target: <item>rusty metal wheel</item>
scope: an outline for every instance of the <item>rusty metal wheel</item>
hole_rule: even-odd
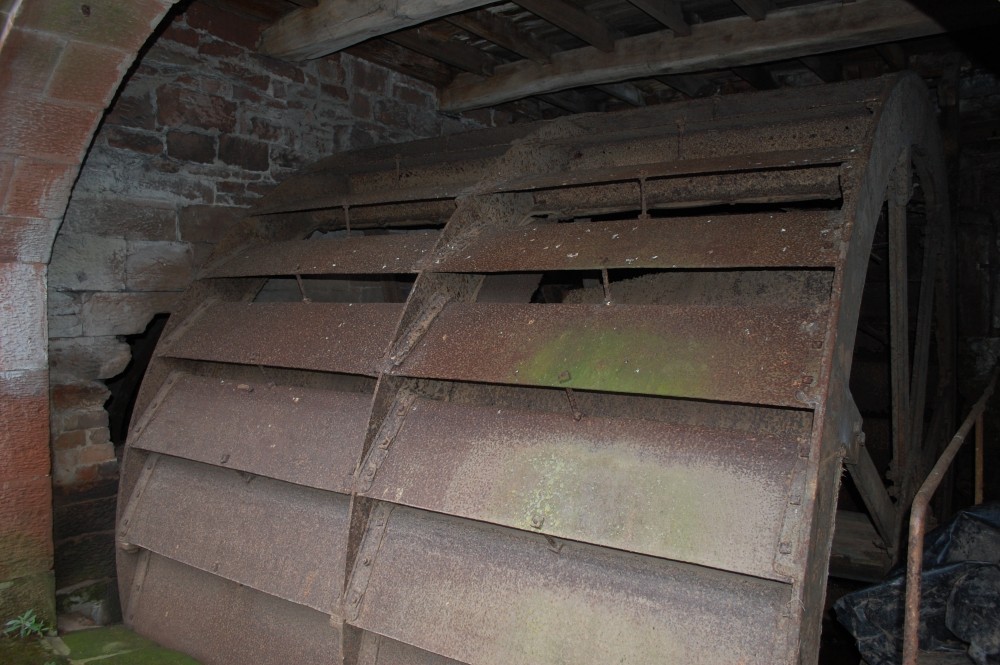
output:
[[[842,465],[867,469],[849,378],[867,267],[885,192],[897,217],[909,163],[919,175],[928,233],[943,244],[948,212],[938,141],[921,82],[908,76],[819,88],[718,98],[612,115],[587,115],[333,157],[284,184],[256,210],[236,237],[256,242],[225,247],[170,321],[139,397],[124,464],[119,515],[119,570],[126,621],[140,632],[209,663],[429,664],[792,663],[815,661]],[[869,502],[873,522],[891,538],[898,517]],[[927,364],[926,324],[918,323],[913,376]],[[855,482],[869,501],[876,483]],[[896,460],[914,450],[903,437]]]

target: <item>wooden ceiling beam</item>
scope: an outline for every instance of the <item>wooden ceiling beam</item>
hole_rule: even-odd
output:
[[[442,91],[442,108],[451,111],[466,110],[560,90],[641,78],[758,64],[938,34],[962,27],[1000,22],[1000,6],[993,0],[935,5],[933,18],[905,0],[857,0],[850,3],[808,5],[773,11],[764,22],[740,17],[693,25],[691,37],[676,38],[667,30],[619,39],[613,52],[607,53],[590,46],[557,53],[546,66],[526,60],[497,67],[493,76],[486,80],[462,75]]]
[[[706,77],[693,74],[684,74],[682,75],[667,75],[652,77],[656,80],[681,93],[690,98],[696,98],[708,96],[714,94],[718,91],[719,86]]]
[[[408,0],[401,2],[394,0],[320,0],[315,7],[304,7],[289,13],[264,30],[258,49],[261,53],[285,60],[303,60],[321,57],[369,39],[448,15],[473,9],[489,4],[491,0]]]
[[[807,56],[798,59],[801,63],[823,81],[829,83],[840,81],[843,77],[842,68],[838,58],[834,56]]]
[[[733,3],[737,5],[746,15],[756,21],[760,21],[764,19],[769,11],[773,8],[773,4],[768,0],[733,0]]]
[[[780,85],[774,77],[770,69],[762,65],[751,65],[749,66],[734,67],[732,71],[735,75],[748,83],[754,88],[758,90],[771,90],[779,88]]]
[[[631,4],[673,31],[677,36],[687,36],[691,34],[690,24],[685,19],[679,3],[675,0],[628,0]]]
[[[450,23],[514,53],[542,64],[549,62],[550,54],[556,50],[547,43],[535,38],[528,33],[519,29],[514,22],[499,15],[481,10],[450,16],[446,20]]]
[[[346,53],[440,87],[444,86],[454,79],[456,72],[442,62],[383,39],[373,39],[346,49]]]
[[[612,97],[635,107],[641,107],[646,105],[645,96],[641,90],[633,84],[625,83],[611,83],[594,86],[597,89]]]
[[[490,76],[501,61],[488,53],[465,43],[443,39],[438,35],[428,34],[425,26],[386,35],[384,39],[463,71],[482,76]]]
[[[533,13],[556,26],[578,37],[601,51],[609,53],[614,50],[614,39],[608,28],[602,23],[576,6],[564,0],[514,0],[516,4]]]

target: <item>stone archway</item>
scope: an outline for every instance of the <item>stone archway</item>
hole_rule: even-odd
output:
[[[0,135],[0,591],[0,617],[7,617],[32,607],[49,619],[54,619],[49,442],[48,351],[46,320],[46,278],[51,249],[81,164],[98,123],[139,50],[176,0],[0,0],[0,115],[4,128]]]

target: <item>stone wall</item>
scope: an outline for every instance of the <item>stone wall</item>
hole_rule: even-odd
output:
[[[0,621],[32,608],[47,620],[53,620],[52,526],[48,414],[48,366],[46,332],[46,274],[52,243],[80,165],[97,123],[132,60],[173,0],[90,0],[85,4],[55,0],[0,1],[0,20],[6,40],[0,46],[0,255]]]
[[[48,325],[51,390],[51,433],[55,498],[56,575],[61,599],[101,616],[105,605],[85,602],[106,595],[107,581],[113,577],[113,522],[117,475],[116,442],[111,441],[106,406],[110,393],[104,382],[120,374],[130,362],[130,349],[123,337],[142,333],[156,313],[168,312],[177,295],[186,289],[216,243],[248,205],[301,166],[339,151],[460,131],[510,120],[502,111],[486,111],[469,118],[443,116],[436,111],[436,93],[431,86],[348,55],[292,65],[253,53],[261,24],[197,3],[172,18],[133,69],[106,116],[85,162],[54,247],[49,273]]]

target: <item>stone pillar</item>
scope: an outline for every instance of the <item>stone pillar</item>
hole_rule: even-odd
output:
[[[52,558],[46,293],[47,266],[53,242],[81,162],[99,120],[136,53],[174,0],[89,0],[80,3],[63,0],[0,0],[0,24],[6,37],[0,48],[0,201],[0,621],[30,608],[54,621]]]

